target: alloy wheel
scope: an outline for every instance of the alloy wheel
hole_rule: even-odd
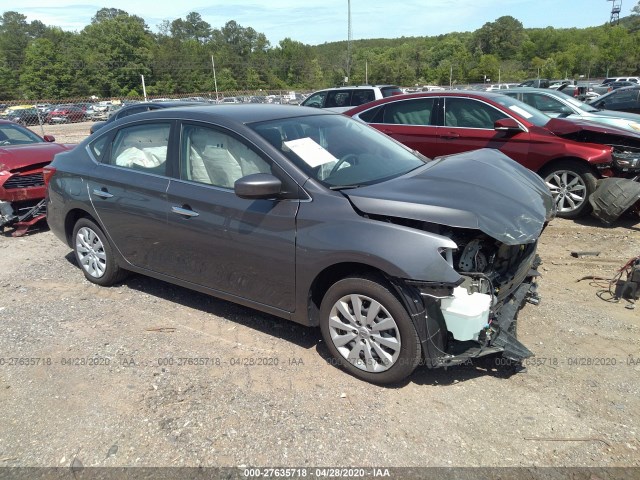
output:
[[[76,250],[80,264],[86,273],[92,277],[99,278],[103,276],[106,270],[106,261],[107,259],[104,246],[98,235],[91,229],[87,227],[81,227],[76,234]]]
[[[575,172],[568,170],[558,170],[549,174],[545,179],[545,181],[552,194],[557,207],[557,213],[565,213],[574,211],[578,209],[583,205],[587,198],[587,187],[582,177]]]
[[[376,373],[386,371],[394,365],[400,355],[401,343],[400,332],[394,319],[383,305],[369,297],[357,294],[342,296],[332,307],[329,316],[329,330],[331,339],[338,352],[349,362],[358,369]]]

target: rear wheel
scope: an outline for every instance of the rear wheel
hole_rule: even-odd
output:
[[[595,191],[597,184],[597,180],[590,168],[586,165],[576,161],[567,160],[555,164],[542,170],[540,173],[552,194],[557,208],[557,216],[567,218],[576,218],[588,214],[591,210],[591,206],[588,200],[589,196]]]
[[[123,279],[127,273],[116,264],[112,249],[106,237],[100,228],[92,221],[86,218],[81,218],[75,225],[73,233],[73,247],[76,259],[83,271],[86,278],[93,283],[104,286],[109,286]]]
[[[415,328],[405,308],[392,292],[390,286],[381,279],[370,277],[349,277],[335,283],[326,293],[321,305],[320,314],[320,325],[323,337],[331,354],[339,365],[358,378],[374,383],[385,384],[400,382],[413,372],[421,359],[421,347]]]

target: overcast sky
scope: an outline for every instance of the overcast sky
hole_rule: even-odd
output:
[[[221,28],[229,19],[264,34],[273,46],[286,37],[311,45],[347,39],[348,0],[191,0],[187,1],[149,0],[111,0],[106,3],[88,0],[0,0],[0,12],[16,11],[25,15],[29,21],[39,20],[46,24],[72,31],[81,31],[101,7],[118,8],[142,17],[154,32],[163,20],[183,19],[190,12],[196,11],[214,28]],[[598,26],[608,22],[613,2],[602,0],[412,0],[351,0],[352,39],[393,38],[404,36],[430,36],[459,31],[473,31],[504,15],[510,15],[521,21],[525,28],[553,26],[557,28]],[[622,3],[622,16],[627,16],[639,0],[615,0]]]

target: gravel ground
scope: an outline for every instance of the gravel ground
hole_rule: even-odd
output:
[[[519,336],[536,355],[524,372],[515,374],[493,357],[445,370],[418,369],[407,383],[397,388],[383,388],[358,381],[331,365],[318,329],[311,329],[149,278],[134,275],[118,286],[103,289],[84,280],[69,248],[44,228],[19,239],[0,235],[0,318],[4,331],[0,339],[0,466],[69,466],[75,458],[87,466],[474,466],[519,466],[640,467],[640,309],[625,309],[626,302],[609,303],[596,296],[601,287],[577,279],[590,275],[610,278],[628,259],[640,254],[640,222],[628,218],[607,229],[589,219],[578,222],[555,219],[543,234],[539,251],[543,259],[539,306],[528,305],[520,314]],[[78,141],[88,133],[88,123],[69,126],[45,126],[45,132],[64,142]],[[600,251],[600,256],[571,257],[574,251]]]

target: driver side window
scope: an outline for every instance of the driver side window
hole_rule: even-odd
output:
[[[462,98],[451,98],[447,97],[445,100],[445,126],[451,127],[485,129],[493,129],[495,121],[508,117],[506,115],[494,108],[482,102],[474,100]]]
[[[182,142],[181,148],[182,156],[181,179],[188,180],[224,188],[232,189],[236,180],[253,173],[271,173],[270,165],[260,156],[256,152],[234,137],[216,129],[194,125],[183,125]]]

